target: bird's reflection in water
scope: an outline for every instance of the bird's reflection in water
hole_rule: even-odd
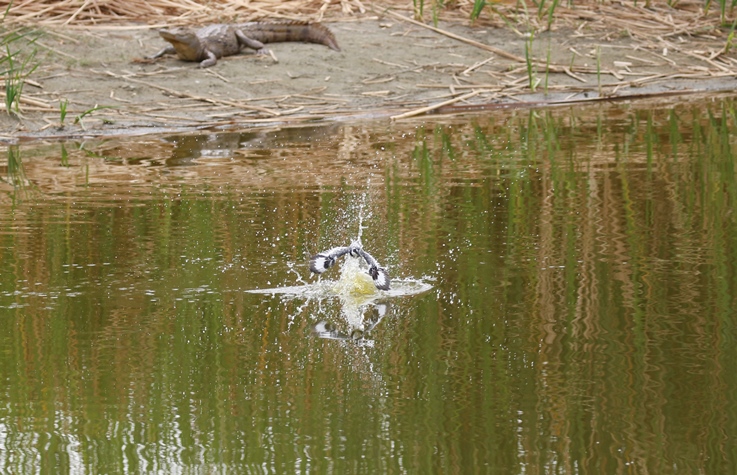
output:
[[[388,311],[388,304],[384,302],[379,303],[378,300],[385,298],[385,293],[377,288],[371,276],[364,268],[363,260],[358,256],[347,256],[341,269],[340,277],[331,290],[338,296],[341,306],[341,314],[350,328],[345,332],[339,331],[335,325],[325,321],[320,321],[314,328],[314,334],[321,338],[339,340],[354,341],[365,346],[372,346],[374,342],[365,338],[375,326],[381,321]]]
[[[320,338],[355,342],[357,344],[361,346],[374,346],[374,341],[368,338],[371,331],[375,328],[388,312],[389,305],[385,303],[371,304],[360,307],[353,307],[349,305],[344,305],[341,313],[349,324],[349,330],[345,332],[340,331],[335,324],[327,321],[320,321],[313,328],[314,335]],[[370,312],[368,316],[364,314]]]

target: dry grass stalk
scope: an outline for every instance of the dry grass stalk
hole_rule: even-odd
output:
[[[246,2],[242,0],[212,0],[208,2],[198,2],[191,0],[110,0],[102,2],[91,0],[25,0],[14,2],[8,12],[6,22],[17,23],[30,23],[47,26],[86,26],[115,23],[141,22],[147,24],[158,23],[201,23],[217,21],[244,21],[264,17],[291,19],[307,19],[318,20],[326,16],[333,18],[365,12],[365,8],[360,0],[342,0],[338,2],[325,2],[321,0],[257,0]],[[11,0],[1,0],[0,9],[4,12]]]
[[[40,25],[93,26],[137,22],[143,25],[180,23],[185,24],[231,21],[244,21],[268,17],[272,18],[321,20],[325,18],[343,20],[365,14],[392,15],[393,11],[413,12],[413,2],[406,0],[384,0],[368,7],[360,0],[212,0],[205,2],[189,0],[14,0],[5,22]],[[570,8],[560,5],[556,8],[552,28],[580,25],[583,19],[588,30],[596,29],[610,31],[621,28],[641,37],[654,37],[664,35],[689,34],[696,31],[718,29],[720,25],[718,8],[712,8],[708,15],[704,12],[703,2],[683,0],[671,6],[664,2],[652,2],[647,9],[635,2],[599,3],[577,4]],[[535,28],[539,31],[548,28],[546,20],[529,13],[537,10],[529,0],[527,8],[519,8],[517,3],[494,3],[494,13],[487,8],[475,24],[483,26]],[[448,4],[441,14],[442,20],[468,23],[474,0],[457,0]],[[0,9],[4,11],[12,0],[0,0]],[[511,21],[511,25],[504,22],[501,15]]]
[[[392,120],[398,120],[407,118],[427,113],[428,112],[448,106],[455,103],[469,99],[479,94],[481,91],[473,91],[454,98],[440,103],[421,108],[401,114],[397,115],[391,117]]]
[[[265,113],[274,116],[279,116],[280,113],[264,107],[249,105],[242,102],[236,102],[196,95],[171,89],[151,82],[135,79],[128,76],[124,76],[118,75],[110,71],[104,71],[107,75],[160,90],[174,96],[192,99],[209,103],[216,105],[224,105],[234,107],[245,110],[250,110]]]

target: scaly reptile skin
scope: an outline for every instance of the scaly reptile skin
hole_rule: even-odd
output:
[[[162,38],[171,44],[151,57],[153,59],[168,54],[177,54],[181,60],[200,62],[199,67],[206,68],[216,64],[218,58],[238,54],[244,46],[256,50],[259,55],[269,52],[263,44],[278,42],[305,42],[321,44],[337,51],[341,51],[331,31],[320,23],[295,22],[253,22],[238,24],[216,24],[203,27],[198,30],[182,27],[159,30]]]

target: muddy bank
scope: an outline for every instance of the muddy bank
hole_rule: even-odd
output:
[[[218,127],[233,128],[280,123],[291,124],[394,116],[450,100],[448,113],[469,105],[551,101],[585,101],[601,97],[639,97],[676,91],[729,92],[736,88],[737,60],[734,53],[723,51],[725,38],[713,35],[670,37],[659,43],[644,43],[641,39],[616,32],[587,34],[586,30],[564,27],[529,38],[508,29],[441,23],[439,32],[394,16],[328,24],[340,43],[340,53],[314,44],[284,43],[270,45],[275,57],[260,57],[248,52],[220,60],[216,66],[207,70],[169,56],[153,62],[141,61],[165,45],[154,29],[136,25],[110,28],[45,30],[37,45],[40,65],[24,88],[21,118],[0,113],[0,141],[16,141],[24,138],[136,134]],[[530,89],[530,70],[526,61],[526,44],[538,62],[532,65],[535,91]],[[68,100],[67,117],[61,125],[59,103]],[[75,124],[75,118],[96,107],[103,107],[88,114]]]

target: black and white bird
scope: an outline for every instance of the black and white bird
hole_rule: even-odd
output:
[[[353,242],[350,246],[344,247],[336,247],[326,251],[317,254],[310,259],[309,267],[312,272],[318,274],[322,274],[336,263],[337,259],[349,253],[352,257],[362,257],[369,266],[368,272],[377,288],[381,290],[390,290],[390,280],[388,272],[382,267],[378,263],[369,253],[365,251],[359,243]]]

